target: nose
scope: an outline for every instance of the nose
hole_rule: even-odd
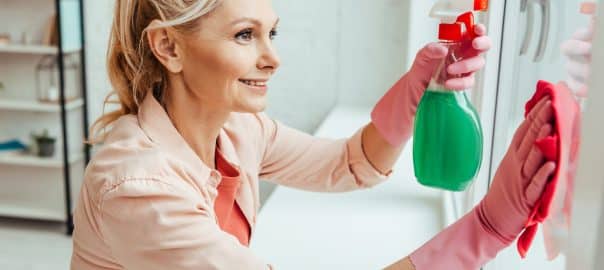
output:
[[[280,65],[280,60],[275,48],[270,39],[263,43],[263,44],[259,50],[259,56],[260,56],[258,60],[257,67],[260,70],[272,73],[274,73]]]

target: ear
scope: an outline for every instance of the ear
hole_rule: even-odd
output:
[[[182,70],[182,54],[174,36],[167,28],[160,27],[160,20],[153,20],[147,28],[151,29],[147,31],[147,41],[152,52],[156,58],[169,72],[178,73]]]

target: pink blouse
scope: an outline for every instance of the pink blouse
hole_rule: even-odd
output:
[[[219,172],[204,165],[178,132],[164,110],[152,95],[148,94],[142,103],[137,115],[125,115],[116,121],[106,139],[88,166],[74,214],[73,254],[70,268],[74,270],[105,269],[179,270],[220,269],[267,269],[267,263],[231,235],[220,228],[215,207],[221,177]],[[250,240],[254,235],[254,228],[259,207],[258,184],[259,178],[279,184],[312,191],[339,192],[366,188],[384,181],[386,177],[373,168],[364,155],[361,143],[361,129],[350,138],[337,140],[317,138],[283,125],[270,119],[263,113],[233,113],[219,134],[218,146],[225,159],[239,171],[240,185],[235,200],[250,227]]]

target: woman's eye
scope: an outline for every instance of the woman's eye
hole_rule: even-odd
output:
[[[270,31],[269,37],[272,41],[278,34],[278,31],[275,29],[274,29]]]
[[[235,35],[235,38],[239,40],[248,41],[252,39],[252,31],[249,29],[247,29],[240,32]]]
[[[237,40],[244,41],[251,41],[253,37],[253,31],[250,29],[246,29],[236,34],[235,37]],[[269,32],[269,37],[271,40],[275,38],[275,35],[276,37],[278,33],[276,29],[274,29]]]

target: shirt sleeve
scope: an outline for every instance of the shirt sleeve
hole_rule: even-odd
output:
[[[341,192],[370,187],[382,182],[387,179],[387,175],[382,174],[369,163],[362,147],[362,129],[358,130],[351,138],[338,140],[322,138],[318,138],[286,126],[269,118],[264,114],[258,114],[263,132],[264,155],[261,159],[260,178],[283,185],[311,191],[332,192]]]
[[[99,203],[101,232],[115,259],[126,269],[164,270],[235,269],[269,269],[268,265],[253,254],[250,249],[240,244],[236,239],[219,228],[200,196],[186,195],[194,192],[182,190],[166,182],[155,179],[131,179],[120,183],[106,192]]]

